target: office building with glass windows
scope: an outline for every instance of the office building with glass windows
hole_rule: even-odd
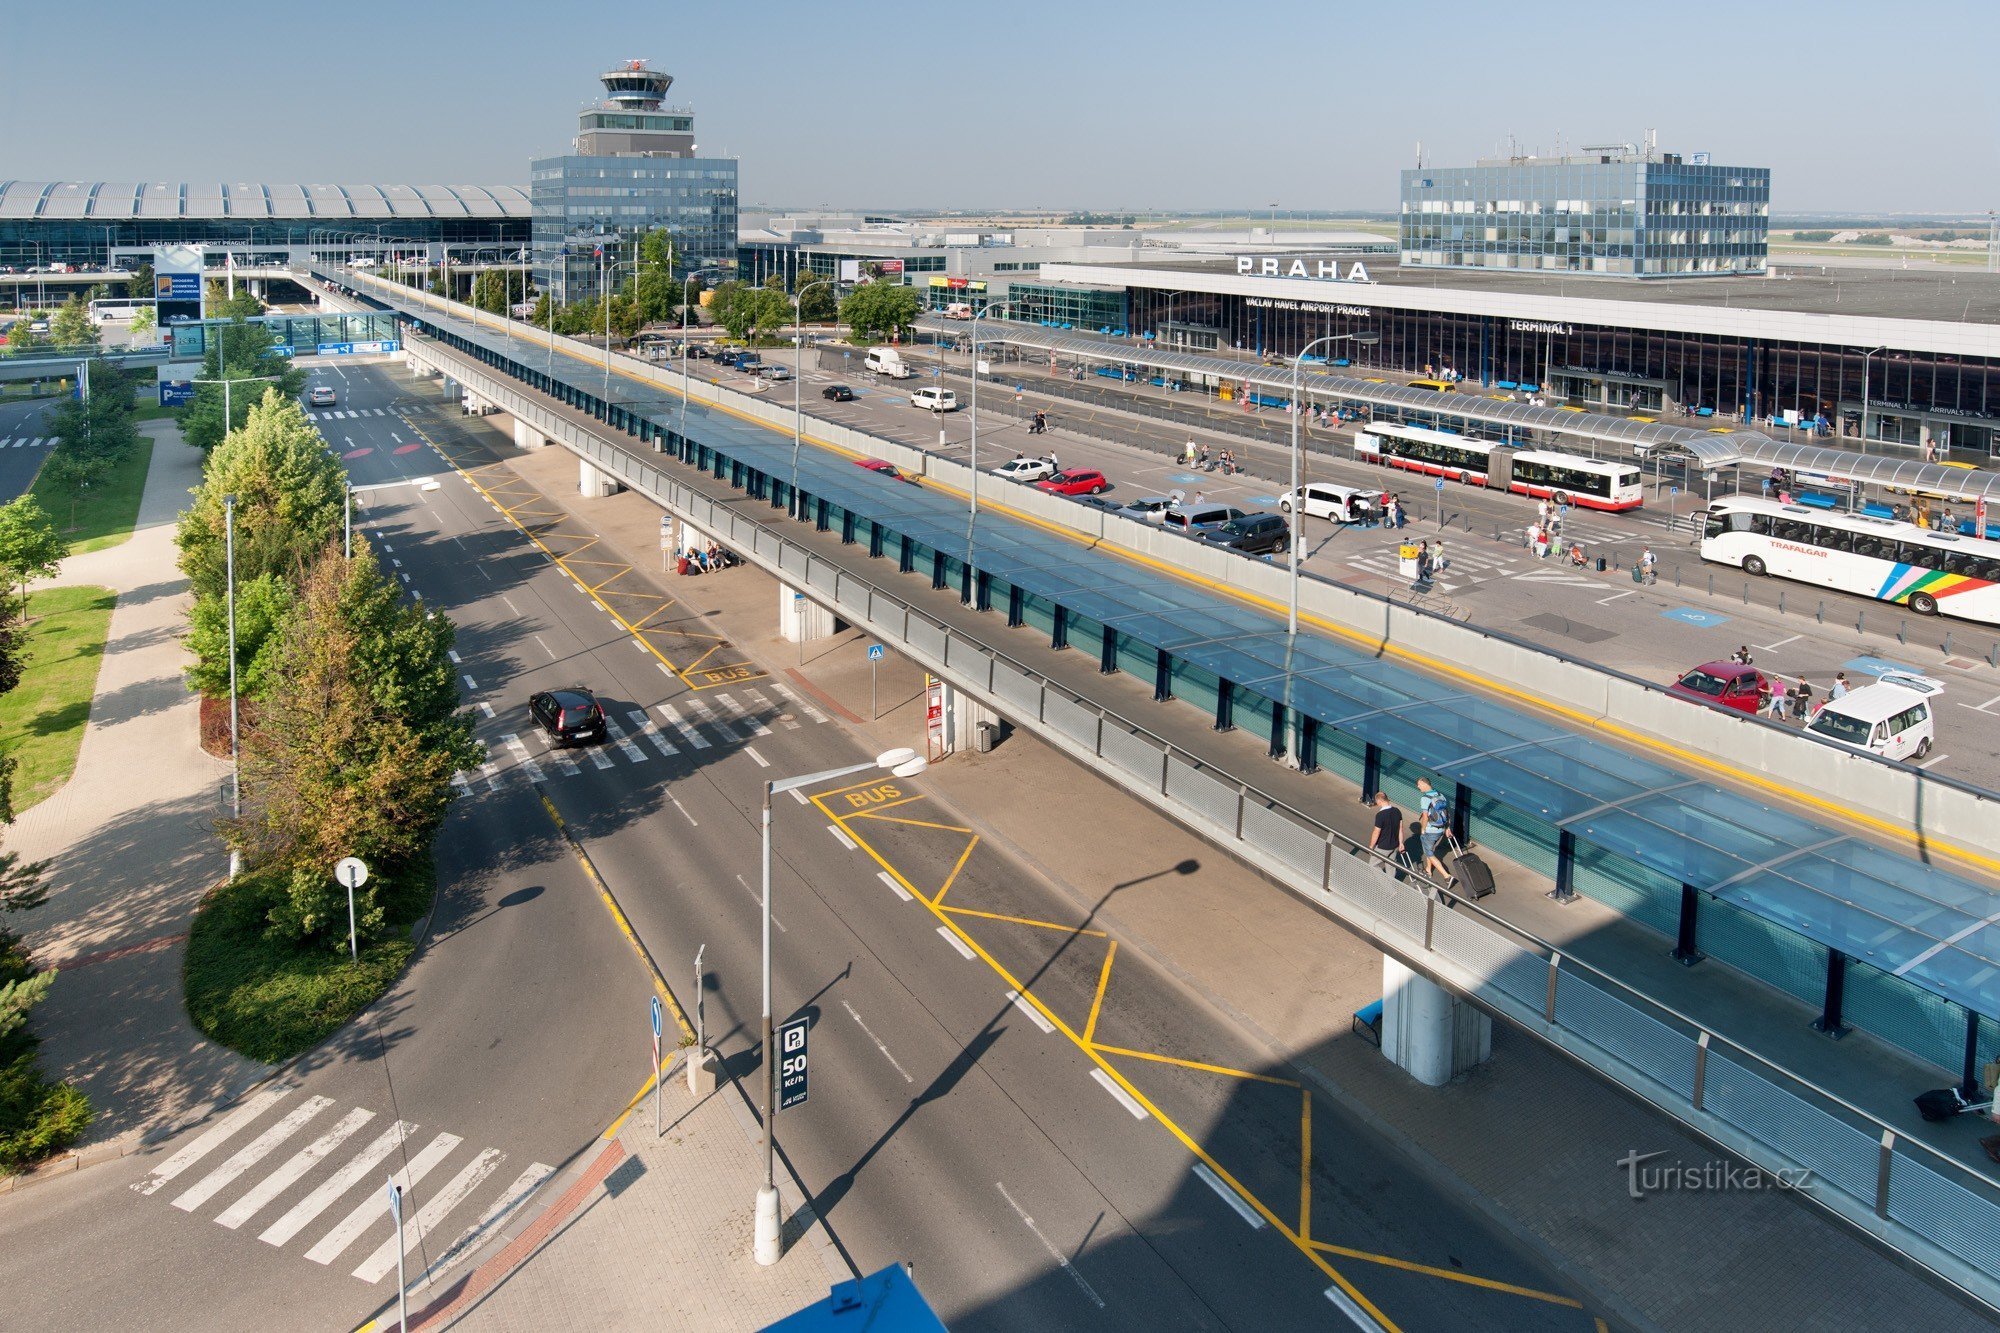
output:
[[[634,61],[600,76],[606,96],[582,109],[573,153],[531,162],[532,264],[536,281],[566,304],[596,297],[601,276],[614,288],[622,282],[614,267],[632,260],[632,243],[644,232],[663,229],[672,234],[685,270],[734,267],[737,246],[738,164],[736,159],[699,157],[692,109],[666,107],[664,99],[673,77]]]
[[[1767,267],[1770,179],[1769,169],[1712,165],[1705,154],[1683,156],[1624,144],[1586,148],[1581,154],[1556,158],[1518,157],[1482,160],[1472,167],[1419,167],[1401,172],[1400,253],[1405,267],[1466,268],[1657,279],[1762,273]]]

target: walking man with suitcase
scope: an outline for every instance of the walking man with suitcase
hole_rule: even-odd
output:
[[[1419,833],[1425,874],[1434,876],[1437,882],[1450,889],[1454,883],[1454,876],[1439,855],[1440,848],[1449,830],[1449,803],[1443,793],[1436,791],[1428,779],[1419,777],[1416,784],[1419,795]]]

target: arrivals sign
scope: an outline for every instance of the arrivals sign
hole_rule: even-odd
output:
[[[1236,272],[1240,275],[1301,278],[1364,283],[1373,282],[1363,262],[1357,261],[1350,262],[1343,274],[1339,261],[1328,259],[1307,260],[1301,257],[1287,261],[1275,256],[1236,256]]]

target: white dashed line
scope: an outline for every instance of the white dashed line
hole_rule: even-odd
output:
[[[996,1187],[1028,1228],[1076,1284],[1084,1296],[1100,1310],[1106,1309],[1104,1302],[1073,1265],[1067,1256],[1049,1241],[1032,1219],[1009,1194],[1003,1183],[996,1182]]]
[[[1382,1326],[1379,1322],[1370,1316],[1345,1292],[1337,1285],[1327,1287],[1324,1294],[1327,1299],[1358,1328],[1374,1333],[1378,1333]]]
[[[491,704],[485,701],[480,701],[478,705],[485,717],[490,719],[496,716],[495,712]]]
[[[743,750],[761,767],[769,768],[770,764],[754,747],[746,745]]]
[[[1262,1229],[1266,1224],[1264,1217],[1251,1207],[1238,1193],[1223,1182],[1206,1164],[1197,1162],[1193,1167],[1194,1174],[1210,1187],[1215,1193],[1253,1229]]]
[[[835,824],[830,824],[826,826],[829,832],[849,851],[857,850],[857,844],[852,840]]]
[[[886,870],[878,873],[878,878],[900,899],[907,902],[912,900],[912,895],[890,874]]]
[[[1094,1068],[1091,1072],[1093,1078],[1108,1092],[1124,1106],[1135,1119],[1143,1120],[1149,1118],[1149,1113],[1127,1092],[1121,1087],[1101,1068]]]
[[[1016,991],[1009,990],[1007,994],[1008,1001],[1041,1030],[1046,1035],[1052,1035],[1056,1029],[1043,1014]]]
[[[479,688],[475,679],[468,674],[464,674],[462,678],[468,690],[476,692]]]
[[[842,1006],[907,1083],[914,1083],[913,1078],[900,1064],[886,1046],[868,1027],[851,1005],[842,999]]]
[[[973,960],[976,954],[954,933],[948,927],[939,926],[936,931],[944,940],[967,960]]]

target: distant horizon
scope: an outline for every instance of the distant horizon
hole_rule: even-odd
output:
[[[1639,47],[1623,26],[1555,0],[1515,8],[1498,24],[1489,6],[1444,0],[1416,24],[1392,9],[1355,10],[1281,0],[1221,21],[1212,6],[1161,0],[1136,24],[1123,11],[1021,0],[1000,20],[977,8],[926,13],[912,53],[886,44],[878,24],[826,22],[819,6],[773,0],[759,11],[761,30],[797,36],[744,56],[693,56],[717,47],[683,40],[678,16],[622,16],[611,24],[564,25],[525,0],[419,6],[352,0],[337,16],[234,0],[211,0],[197,25],[150,6],[118,7],[115,39],[90,52],[90,88],[147,89],[143,97],[80,94],[80,65],[48,57],[72,49],[78,14],[36,5],[10,15],[7,54],[0,57],[0,121],[12,129],[0,175],[12,179],[528,184],[530,159],[565,152],[600,73],[635,56],[675,76],[668,102],[694,107],[699,153],[739,158],[745,195],[795,200],[786,210],[911,210],[911,186],[981,201],[923,210],[1212,214],[1393,212],[1400,170],[1419,159],[1446,167],[1507,153],[1656,138],[1660,150],[1772,170],[1774,211],[1785,218],[1973,218],[2000,204],[2000,137],[1991,133],[1989,54],[2000,42],[2000,8],[1951,0],[1923,12],[1925,43],[1919,96],[1882,87],[1883,19],[1873,5],[1772,0],[1747,32],[1741,6],[1692,0]],[[303,75],[288,56],[309,49],[314,63]]]

